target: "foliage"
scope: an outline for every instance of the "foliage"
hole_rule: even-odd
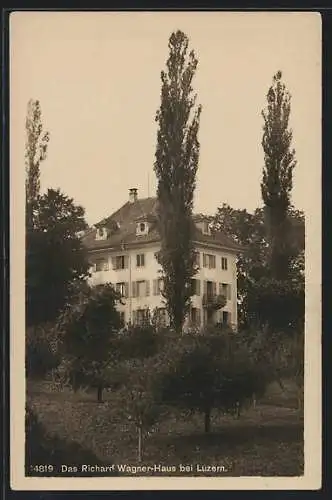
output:
[[[196,106],[196,95],[193,94],[192,81],[195,74],[198,62],[193,51],[188,54],[188,37],[181,31],[172,32],[169,41],[169,57],[167,61],[167,72],[162,71],[161,76],[162,83],[161,96],[161,104],[156,116],[159,127],[157,137],[157,147],[155,157],[154,169],[158,182],[157,190],[158,206],[157,214],[159,230],[161,238],[161,250],[159,256],[164,282],[163,292],[172,327],[181,333],[185,316],[190,305],[191,290],[190,283],[196,272],[194,261],[194,251],[192,239],[193,224],[192,219],[193,199],[200,146],[197,138],[201,111],[201,106]]]
[[[261,189],[267,226],[267,233],[269,244],[269,262],[273,279],[280,280],[287,279],[289,270],[288,240],[287,235],[290,230],[288,214],[292,185],[293,170],[296,164],[294,148],[291,150],[292,132],[289,128],[289,120],[291,108],[291,97],[282,80],[282,74],[279,70],[273,78],[273,83],[267,94],[267,107],[262,113],[264,121],[262,145],[264,153],[265,164],[263,170],[263,176],[261,184]]]
[[[97,388],[98,401],[102,401],[102,390],[107,384],[107,374],[111,365],[119,355],[119,343],[117,334],[121,326],[120,315],[116,308],[116,304],[121,298],[110,283],[82,290],[76,302],[66,308],[59,319],[58,326],[63,336],[64,351],[70,360],[69,376],[75,389],[85,385]]]
[[[84,218],[84,209],[58,190],[49,189],[46,193],[37,199],[34,229],[27,231],[26,268],[26,297],[27,305],[26,309],[28,325],[37,325],[44,322],[55,321],[59,313],[66,304],[71,301],[76,292],[76,288],[87,276],[89,267],[86,252],[81,241],[77,236],[77,232],[87,227]]]
[[[37,100],[30,99],[28,103],[26,121],[26,134],[25,157],[26,179],[26,218],[27,228],[32,229],[34,226],[38,199],[40,190],[40,163],[46,159],[49,136],[49,132],[43,132],[42,116],[40,102]]]
[[[170,360],[168,368],[160,379],[162,398],[165,403],[181,407],[204,414],[205,424],[205,431],[209,433],[211,412],[215,407],[227,413],[234,413],[237,407],[249,399],[255,394],[264,392],[269,379],[267,367],[267,360],[263,349],[257,343],[257,337],[250,342],[246,335],[228,330],[221,330],[214,328],[199,334],[183,336],[173,343],[172,349],[168,356]]]
[[[47,374],[59,366],[61,359],[60,352],[59,339],[53,326],[48,324],[35,327],[28,328],[26,334],[26,347],[25,356],[26,376],[30,378],[42,378]]]
[[[148,357],[128,360],[122,364],[123,383],[121,388],[117,394],[124,420],[128,420],[136,426],[138,441],[137,450],[139,463],[143,458],[143,444],[148,432],[158,420],[163,412],[163,408],[160,398],[160,392],[156,383],[162,364],[162,358],[157,355]]]
[[[119,343],[120,347],[120,355],[122,360],[133,359],[143,359],[156,355],[164,340],[161,333],[153,324],[147,324],[143,326],[130,326],[122,331]]]
[[[262,278],[259,282],[251,284],[250,292],[248,295],[248,308],[250,312],[249,317],[251,322],[255,324],[266,324],[274,331],[292,332],[304,329],[304,317],[305,299],[304,284],[298,283],[294,283],[291,281],[278,281],[271,278]]]
[[[256,209],[252,214],[244,209],[234,209],[224,203],[217,211],[213,223],[214,229],[224,232],[242,246],[243,250],[238,256],[237,263],[238,314],[239,324],[246,329],[252,320],[261,316],[260,309],[255,309],[261,305],[257,298],[257,293],[264,295],[266,288],[264,284],[271,278],[268,262],[268,246],[264,213],[262,209]],[[292,288],[296,282],[296,288],[304,287],[304,216],[302,212],[291,206],[288,213],[290,228],[288,246],[290,259],[289,278]],[[259,293],[260,280],[262,280],[262,289]],[[273,303],[268,309],[274,309]],[[264,323],[267,317],[263,315]],[[292,322],[286,319],[287,324]]]

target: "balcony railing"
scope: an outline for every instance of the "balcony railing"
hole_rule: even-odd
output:
[[[213,294],[209,293],[203,295],[203,299],[202,303],[204,308],[211,310],[218,310],[222,308],[226,305],[227,300],[225,296],[220,294]]]

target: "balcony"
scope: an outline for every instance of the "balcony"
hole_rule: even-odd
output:
[[[209,293],[203,295],[203,299],[202,304],[204,308],[211,311],[215,311],[221,309],[226,305],[227,301],[226,297],[224,295],[218,294],[213,294]]]

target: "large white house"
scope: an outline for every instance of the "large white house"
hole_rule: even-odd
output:
[[[157,199],[152,197],[139,199],[136,187],[129,190],[129,199],[121,208],[86,232],[82,240],[88,250],[91,267],[90,283],[94,285],[111,282],[122,295],[124,304],[118,306],[123,322],[137,324],[144,320],[148,312],[157,312],[160,320],[167,323],[168,319],[162,292],[161,267],[158,262],[158,253],[160,249],[160,238],[157,230],[156,217]],[[236,256],[240,249],[231,239],[220,232],[212,232],[209,223],[211,219],[202,215],[193,216],[195,227],[195,235],[194,240],[198,269],[197,273],[192,281],[193,292],[191,308],[186,323],[201,326],[209,322],[237,325],[237,297]],[[219,309],[214,306],[222,294],[227,300],[223,308]]]

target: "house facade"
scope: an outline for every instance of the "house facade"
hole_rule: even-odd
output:
[[[140,324],[148,314],[157,314],[159,321],[164,324],[168,324],[168,317],[162,292],[162,270],[158,260],[158,253],[160,249],[160,239],[157,228],[156,212],[157,198],[139,198],[136,188],[129,191],[129,199],[119,210],[90,229],[83,237],[83,242],[88,251],[91,268],[90,285],[96,285],[110,282],[123,297],[122,303],[118,307],[124,323]],[[227,237],[221,233],[212,232],[209,225],[209,218],[202,215],[193,216],[195,226],[194,239],[197,272],[192,281],[192,291],[191,306],[186,325],[201,327],[208,323],[225,323],[237,326],[237,294],[236,259],[240,248]],[[225,305],[220,309],[217,304],[221,299]]]

